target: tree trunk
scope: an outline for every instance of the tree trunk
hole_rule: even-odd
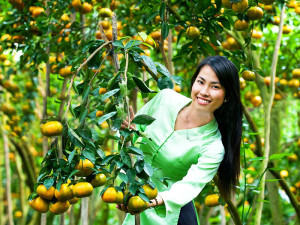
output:
[[[81,224],[84,225],[88,225],[88,210],[89,198],[82,198],[81,201]]]
[[[0,197],[0,225],[4,225],[4,198],[2,193],[3,193],[4,188],[2,187],[3,181],[2,172],[3,174],[4,164],[3,166],[4,162],[2,159],[0,162],[1,163],[0,166],[0,194],[1,192]],[[0,155],[4,156],[4,151],[2,147],[0,147]],[[3,146],[3,142],[1,138],[0,141],[0,146]],[[1,134],[2,134],[2,130],[0,129]]]
[[[279,146],[279,142],[281,134],[281,112],[285,111],[283,107],[284,107],[284,105],[282,101],[277,103],[276,104],[273,108],[271,118],[271,127],[270,136],[272,137],[270,140],[270,155],[281,152],[280,151]],[[277,225],[285,224],[284,223],[284,222],[281,205],[281,199],[278,192],[278,183],[276,182],[266,182],[268,193],[270,204],[269,203],[272,216],[272,224]],[[272,174],[268,172],[267,175],[267,179],[274,179],[273,175]],[[276,166],[277,162],[275,165]]]

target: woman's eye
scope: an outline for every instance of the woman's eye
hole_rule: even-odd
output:
[[[211,86],[216,89],[220,89],[220,87],[218,86]]]
[[[203,81],[199,80],[197,81],[201,84],[203,84]]]

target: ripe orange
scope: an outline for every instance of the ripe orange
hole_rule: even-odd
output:
[[[297,189],[300,189],[300,181],[297,181],[295,185]]]
[[[136,212],[141,211],[147,208],[148,206],[148,202],[144,201],[140,196],[134,196],[130,198],[128,202],[128,210],[132,212]]]
[[[298,160],[298,156],[294,153],[293,154],[288,156],[288,160],[291,162],[296,162]]]
[[[280,17],[278,16],[274,16],[272,20],[272,24],[275,25],[279,25],[280,21]]]
[[[108,121],[104,121],[104,122],[100,124],[101,128],[104,129],[108,128],[109,126],[107,122]]]
[[[155,31],[151,33],[150,36],[151,36],[153,40],[160,40],[161,36],[161,31]]]
[[[22,218],[23,214],[22,211],[17,211],[14,213],[14,217],[17,218]]]
[[[241,0],[240,2],[232,3],[232,10],[238,13],[242,13],[248,6],[248,0]]]
[[[109,188],[105,190],[105,191],[101,197],[104,202],[109,203],[115,203],[117,199],[117,193],[118,191],[113,187],[109,187]]]
[[[80,11],[81,7],[81,0],[72,0],[72,6],[74,7],[75,11]]]
[[[104,30],[108,30],[110,28],[110,24],[109,21],[105,20],[100,22],[102,23],[101,24]]]
[[[186,31],[187,38],[188,37],[192,39],[195,39],[200,37],[200,31],[197,27],[193,26],[190,26]]]
[[[280,176],[281,178],[285,178],[288,177],[289,174],[287,170],[281,170],[280,172]]]
[[[285,34],[290,34],[288,33],[292,32],[292,28],[288,25],[283,25],[283,29],[282,33]]]
[[[242,76],[244,80],[249,81],[254,81],[256,77],[255,73],[253,71],[245,70],[247,71],[243,71]]]
[[[79,200],[79,198],[75,197],[69,200],[70,205],[71,204],[76,204]]]
[[[82,4],[81,11],[84,15],[85,14],[90,13],[92,11],[93,7],[90,3],[86,2],[85,2]]]
[[[42,13],[44,12],[44,8],[40,7],[37,7],[33,9],[32,14],[33,17],[37,17]]]
[[[99,110],[96,112],[96,117],[100,117],[104,115],[103,111]]]
[[[37,188],[37,194],[44,199],[48,200],[52,200],[54,198],[55,194],[55,189],[52,185],[49,189],[45,189],[47,188],[42,184],[40,184]]]
[[[234,28],[238,31],[246,30],[247,29],[249,24],[248,23],[246,20],[243,20],[237,19],[234,24]]]
[[[59,71],[59,75],[63,77],[70,77],[72,75],[71,68],[72,70],[72,66],[67,66],[65,67],[60,69]]]
[[[181,86],[179,85],[175,85],[174,88],[175,91],[177,92],[181,92]]]
[[[260,104],[261,106],[262,100],[260,96],[255,96],[251,98],[251,102],[254,107],[258,107]]]
[[[72,199],[74,197],[73,194],[71,187],[66,183],[62,184],[59,191],[56,188],[55,191],[55,196],[57,200],[62,201],[66,201]]]
[[[298,5],[296,1],[297,0],[291,0],[287,3],[287,7],[290,8],[294,8]]]
[[[120,3],[119,1],[112,0],[110,4],[110,9],[113,11],[117,8]]]
[[[111,9],[107,8],[101,8],[99,12],[100,17],[105,17],[103,18],[108,17],[112,17],[112,13]]]
[[[116,199],[115,203],[119,204],[123,203],[124,196],[123,192],[119,191],[118,190]]]
[[[48,137],[57,136],[61,134],[63,129],[63,125],[58,121],[50,121],[46,123],[41,125],[41,130],[43,135]]]
[[[294,69],[293,68],[292,74],[293,78],[300,78],[300,69],[298,68]]]
[[[48,202],[40,197],[38,197],[34,199],[29,202],[30,207],[37,211],[41,213],[44,213],[48,211],[49,207],[49,206]]]
[[[260,7],[256,6],[254,7],[252,7],[247,10],[247,16],[249,20],[258,20],[262,18],[263,16],[263,11]]]
[[[149,184],[147,184],[143,186],[143,188],[145,192],[145,193],[151,201],[152,198],[153,199],[155,199],[157,196],[158,192],[157,188],[153,189]]]
[[[106,88],[100,88],[99,90],[99,94],[102,94],[106,93]]]
[[[255,29],[252,31],[252,35],[251,35],[253,38],[258,39],[262,38],[263,35],[262,31],[260,31]]]
[[[87,176],[91,174],[94,170],[90,168],[94,168],[94,165],[90,160],[86,159],[84,161],[80,159],[79,163],[76,165],[75,169],[79,170],[79,173],[78,171],[77,175],[82,176]]]
[[[92,179],[90,183],[91,183],[93,187],[98,187],[104,185],[106,182],[106,178],[105,174],[96,174],[94,178]]]
[[[213,195],[208,195],[205,199],[205,205],[211,207],[213,207],[219,205],[218,198],[219,200],[219,196],[216,194],[211,194]]]
[[[76,184],[75,184],[73,188],[73,193],[75,197],[81,198],[86,197],[91,195],[93,191],[93,186],[88,182],[80,182]]]
[[[52,213],[58,215],[56,214],[61,214],[65,212],[69,209],[70,205],[69,201],[57,201],[54,203],[50,203],[49,207],[49,211]]]

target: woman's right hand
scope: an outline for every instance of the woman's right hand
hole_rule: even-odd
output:
[[[126,120],[124,120],[121,126],[121,129],[129,128],[130,129],[134,129],[136,128],[135,124],[131,124],[131,123],[135,116],[133,110],[132,106],[129,107],[130,115],[130,128],[129,125],[129,121],[127,116]]]

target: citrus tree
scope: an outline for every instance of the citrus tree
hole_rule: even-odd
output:
[[[297,163],[299,155],[299,88],[300,66],[298,61],[299,19],[300,7],[296,1],[270,0],[253,1],[243,0],[188,1],[184,2],[170,1],[85,1],[78,0],[46,1],[34,1],[10,0],[8,4],[1,0],[0,62],[1,143],[4,147],[0,154],[5,156],[5,169],[0,170],[0,180],[6,195],[0,201],[0,223],[35,224],[58,223],[92,223],[110,224],[122,222],[124,214],[117,212],[112,203],[124,203],[133,211],[142,211],[157,194],[157,190],[152,182],[154,170],[144,158],[144,154],[135,141],[140,136],[147,137],[146,133],[130,128],[121,129],[122,122],[131,116],[129,105],[133,106],[134,112],[153,97],[160,89],[169,88],[188,96],[190,92],[190,79],[199,61],[208,55],[224,55],[234,62],[240,73],[240,83],[244,115],[244,132],[241,151],[241,171],[240,184],[233,199],[225,201],[219,193],[214,181],[210,182],[194,201],[201,223],[252,223],[268,223],[272,215],[272,225],[299,221],[299,167]],[[143,126],[151,124],[154,119],[146,115],[139,115],[131,123]],[[169,178],[159,178],[162,183]],[[4,205],[8,206],[4,213]]]

